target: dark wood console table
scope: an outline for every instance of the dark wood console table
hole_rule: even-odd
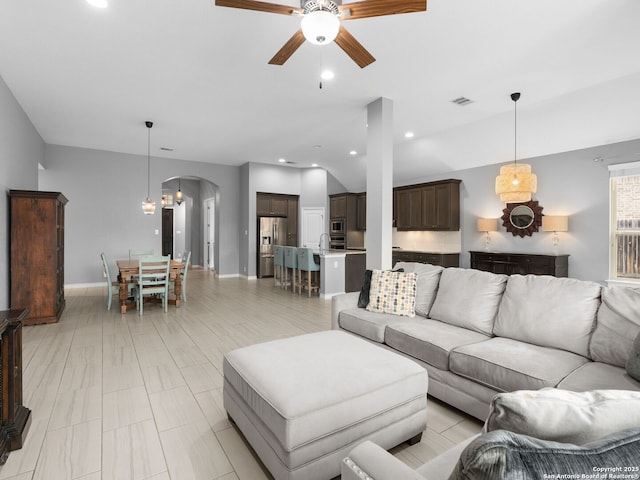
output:
[[[28,309],[15,310],[0,311],[0,397],[1,401],[0,408],[1,423],[0,428],[0,464],[4,464],[10,451],[21,449],[31,422],[31,411],[23,405],[22,364],[22,326],[29,313]]]
[[[550,275],[558,277],[568,277],[568,254],[556,255],[513,253],[470,251],[471,257],[471,268],[499,274],[518,274],[525,275],[529,274],[542,275]]]

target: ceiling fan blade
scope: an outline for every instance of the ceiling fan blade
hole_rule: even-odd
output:
[[[362,69],[377,60],[363,47],[361,43],[352,36],[344,27],[340,26],[339,32],[334,42]]]
[[[364,18],[397,14],[413,13],[426,11],[427,7],[427,0],[368,0],[345,4],[339,7],[340,11],[345,13],[345,16],[341,17],[342,20],[350,20]]]
[[[298,14],[302,14],[302,9],[289,6],[253,0],[215,0],[215,5],[218,6],[229,7],[257,11],[287,15]]]
[[[274,56],[268,63],[274,65],[283,65],[295,52],[305,41],[305,38],[300,28],[285,44]]]

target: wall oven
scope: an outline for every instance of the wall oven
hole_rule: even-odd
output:
[[[345,232],[345,223],[344,219],[331,219],[330,224],[330,234],[333,235],[340,234],[344,234]]]
[[[345,236],[330,236],[329,248],[332,249],[342,250],[346,248]]]

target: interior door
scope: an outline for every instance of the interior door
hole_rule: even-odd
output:
[[[325,233],[325,209],[321,207],[313,208],[306,208],[302,208],[302,238],[301,245],[305,247],[316,249],[320,249],[320,238],[323,233]],[[329,239],[326,239],[323,247],[328,248]]]
[[[170,255],[174,259],[173,245],[174,241],[173,234],[173,209],[167,208],[162,208],[162,256]]]

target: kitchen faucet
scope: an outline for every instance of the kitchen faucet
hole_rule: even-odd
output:
[[[326,253],[327,249],[325,248],[323,248],[323,238],[326,237],[327,239],[327,243],[329,240],[329,234],[325,232],[326,233],[321,234],[319,242],[319,246],[320,254],[322,254]]]

